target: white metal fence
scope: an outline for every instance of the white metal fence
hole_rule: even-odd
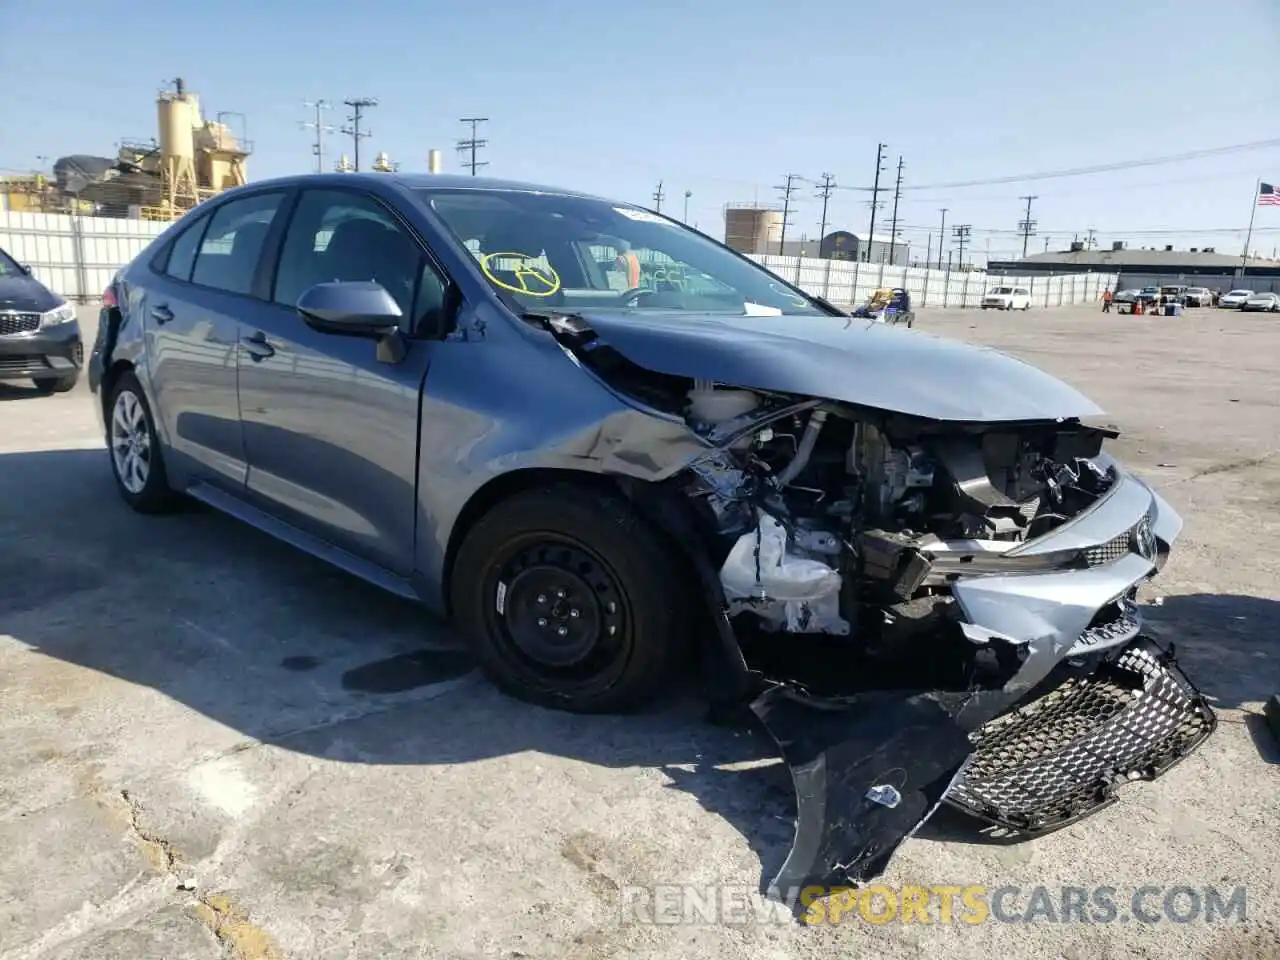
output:
[[[782,278],[813,295],[823,297],[834,304],[845,305],[862,303],[879,287],[902,287],[910,292],[914,307],[977,307],[988,290],[996,286],[1014,286],[1029,289],[1032,307],[1050,307],[1097,302],[1106,287],[1115,288],[1116,274],[1087,273],[1015,278],[979,271],[965,271],[771,255],[755,255],[751,258]]]
[[[778,276],[838,305],[860,304],[878,287],[903,287],[909,291],[916,307],[977,307],[989,287],[1007,284],[1028,287],[1035,308],[1096,302],[1107,285],[1114,289],[1116,275],[1094,273],[1037,277],[1005,278],[980,271],[944,270],[760,254],[752,258]],[[116,269],[133,258],[167,227],[165,223],[127,219],[0,211],[0,246],[21,263],[31,265],[34,275],[53,291],[72,301],[88,302],[100,296]]]

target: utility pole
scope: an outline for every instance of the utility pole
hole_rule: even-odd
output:
[[[324,160],[323,141],[324,135],[336,132],[333,126],[324,124],[322,120],[322,111],[333,109],[332,104],[326,100],[320,99],[316,101],[303,101],[304,107],[315,110],[315,120],[300,121],[300,126],[304,129],[313,129],[315,133],[315,140],[312,147],[312,152],[316,159],[316,172],[321,174],[324,170]]]
[[[1086,249],[1091,250],[1095,248],[1096,244],[1096,229],[1090,228],[1087,232]]]
[[[684,199],[683,222],[687,225],[688,223],[689,207],[689,201],[692,195],[692,191],[687,189],[684,191]]]
[[[945,233],[946,217],[949,208],[940,208],[941,215],[940,238],[940,243],[938,253],[938,269],[942,270],[942,251],[945,244],[946,231]]]
[[[656,187],[655,191],[652,195],[652,199],[655,204],[655,209],[657,212],[661,212],[662,203],[665,197],[663,190],[664,181],[659,180]]]
[[[1026,209],[1024,219],[1019,222],[1018,228],[1023,240],[1022,258],[1025,259],[1027,255],[1027,249],[1030,236],[1034,234],[1036,225],[1036,221],[1031,219],[1031,209],[1032,201],[1038,198],[1035,194],[1019,198],[1026,201]]]
[[[822,200],[822,209],[819,236],[819,254],[821,257],[821,246],[825,236],[829,200],[835,185],[834,175],[824,172],[816,196]]]
[[[484,117],[467,117],[460,118],[459,122],[470,125],[470,137],[457,141],[457,149],[460,153],[469,154],[469,161],[464,162],[462,166],[469,169],[472,177],[476,176],[478,169],[489,164],[478,160],[478,153],[479,149],[487,146],[488,141],[477,137],[478,124],[489,121]]]
[[[904,160],[900,154],[897,166],[897,172],[891,221],[890,242],[890,252],[889,261],[891,266],[895,265],[898,227],[898,207],[901,194]]]
[[[796,174],[787,174],[784,184],[776,187],[782,193],[783,204],[782,219],[779,244],[779,255],[783,255],[785,247],[785,240],[792,195],[796,188],[795,181],[801,178]]]
[[[1050,238],[1046,235],[1044,248],[1044,252],[1048,252],[1050,245]]]
[[[962,224],[953,228],[953,235],[957,240],[958,251],[957,254],[957,266],[962,269],[964,265],[964,249],[969,240],[971,229],[971,225],[967,224]]]
[[[343,126],[341,133],[353,137],[353,159],[354,171],[358,172],[360,168],[360,140],[371,136],[370,132],[361,130],[361,123],[364,111],[369,108],[378,106],[377,98],[352,98],[343,101],[352,111],[352,115],[348,117],[348,126]]]
[[[870,262],[871,251],[874,240],[874,232],[876,213],[878,200],[880,176],[884,169],[883,163],[884,152],[887,148],[887,144],[879,143],[878,146],[876,166],[872,198],[866,261]]]

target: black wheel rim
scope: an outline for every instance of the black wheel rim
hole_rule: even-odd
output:
[[[550,533],[523,536],[508,543],[490,570],[483,588],[490,634],[496,640],[499,654],[515,672],[540,686],[570,692],[609,687],[625,666],[631,650],[631,618],[627,599],[613,570],[592,550],[570,538]]]

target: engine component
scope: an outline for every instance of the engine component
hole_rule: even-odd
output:
[[[769,628],[797,633],[849,634],[850,626],[841,616],[839,603],[842,581],[840,573],[822,561],[798,555],[789,548],[787,531],[778,520],[761,510],[756,528],[740,536],[723,564],[720,577],[732,614],[749,611],[760,617]]]
[[[726,389],[717,389],[714,384],[704,381],[696,381],[693,387],[688,394],[688,405],[689,417],[695,424],[713,426],[749,413],[760,404],[759,396],[749,391]]]
[[[790,485],[807,466],[813,453],[827,415],[825,410],[815,409],[810,415],[795,456],[791,461],[776,477],[777,486],[781,489]]]

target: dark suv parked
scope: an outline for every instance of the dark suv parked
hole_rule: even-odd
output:
[[[49,290],[31,275],[30,268],[19,264],[0,248],[0,381],[32,380],[39,391],[47,393],[67,392],[77,384],[83,361],[82,337],[73,306]]]

